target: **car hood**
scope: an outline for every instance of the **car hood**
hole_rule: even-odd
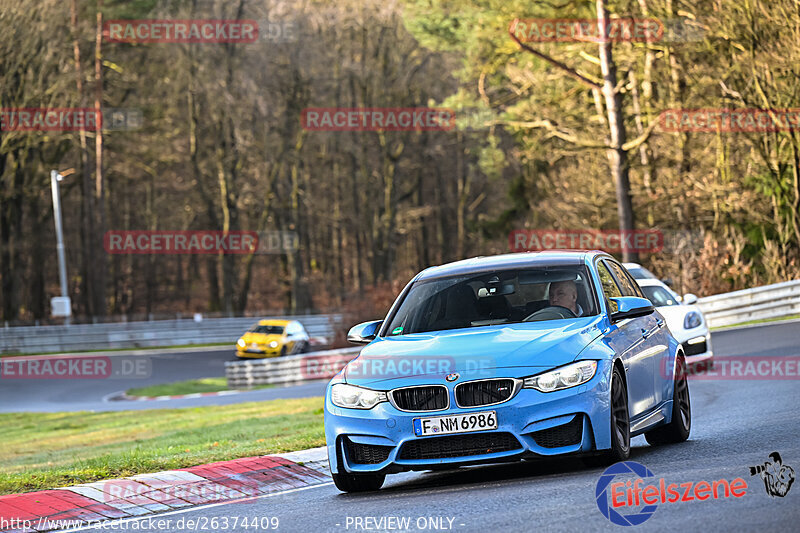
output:
[[[601,316],[573,319],[489,326],[378,338],[363,349],[358,357],[345,366],[342,376],[346,382],[363,385],[383,383],[389,380],[403,380],[402,384],[394,383],[390,386],[405,386],[432,381],[441,382],[447,374],[459,373],[460,381],[500,376],[509,377],[520,377],[537,373],[573,361],[588,344],[600,335]]]

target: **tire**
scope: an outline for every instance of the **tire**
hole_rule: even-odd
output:
[[[283,345],[279,354],[279,357],[282,357],[286,355],[286,347],[284,344],[284,347]]]
[[[361,492],[376,491],[381,488],[385,480],[385,474],[331,474],[335,485],[340,491],[349,493],[354,492]]]
[[[654,445],[672,444],[687,441],[691,430],[691,405],[688,385],[686,363],[682,356],[679,356],[676,367],[673,401],[672,418],[669,424],[656,428],[645,433],[645,438],[649,444]]]
[[[619,369],[615,364],[612,374],[610,389],[610,415],[611,449],[602,451],[596,455],[582,458],[583,463],[592,467],[604,466],[627,460],[630,456],[630,425],[627,394],[627,390],[623,376]]]

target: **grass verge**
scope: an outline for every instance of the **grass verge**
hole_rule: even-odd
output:
[[[3,445],[0,454],[0,494],[19,493],[196,465],[222,460],[305,449],[324,445],[322,398],[318,397],[193,408],[95,413],[87,412],[65,413],[16,413],[0,414],[0,425],[3,429]]]
[[[148,397],[159,396],[170,396],[192,394],[197,393],[216,392],[230,390],[225,377],[216,377],[214,378],[206,378],[169,383],[129,389],[126,394],[130,396],[144,396]],[[262,389],[271,387],[274,385],[257,385],[248,390]]]

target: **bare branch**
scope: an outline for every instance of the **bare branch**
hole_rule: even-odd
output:
[[[643,132],[643,133],[636,138],[623,144],[621,148],[624,151],[631,151],[639,147],[642,143],[646,142],[653,131],[658,122],[657,120],[653,120],[647,127]]]
[[[543,128],[548,130],[548,136],[558,138],[584,148],[611,148],[607,143],[594,140],[582,139],[574,134],[559,129],[549,120],[524,121],[515,121],[497,122],[494,124],[500,124],[522,128],[527,128],[532,129]]]
[[[515,35],[513,30],[517,25],[519,19],[515,19],[509,29],[509,34],[514,41],[524,50],[547,62],[560,69],[568,75],[582,83],[590,88],[599,89],[603,89],[601,84],[581,74],[574,69],[563,63],[543,53],[536,50],[528,45],[521,42],[519,38]]]

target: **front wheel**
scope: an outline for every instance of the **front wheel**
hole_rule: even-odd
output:
[[[385,474],[353,474],[340,473],[336,474],[331,474],[336,487],[343,492],[360,492],[375,491],[381,488],[385,480]]]
[[[645,433],[645,438],[650,445],[659,445],[683,442],[687,440],[691,429],[691,409],[685,360],[681,356],[676,363],[676,368],[671,422],[665,426],[661,426]]]
[[[630,428],[627,393],[625,382],[621,371],[615,366],[612,372],[610,402],[611,449],[603,451],[597,455],[584,457],[583,462],[588,466],[593,467],[604,466],[629,459],[630,453]]]

